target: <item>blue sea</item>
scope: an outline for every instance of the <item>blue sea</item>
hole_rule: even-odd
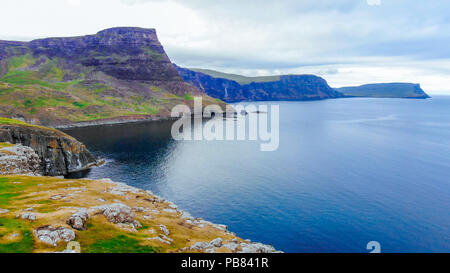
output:
[[[225,224],[240,237],[273,245],[276,249],[287,252],[370,252],[366,248],[368,241],[379,241],[382,252],[450,252],[450,97],[443,96],[425,100],[353,98],[316,101],[286,102],[268,102],[278,105],[280,110],[280,143],[277,151],[261,153],[258,141],[174,141],[170,134],[171,122],[166,121],[74,129],[66,131],[86,144],[93,153],[107,160],[107,164],[73,176],[95,178],[109,178],[151,191],[173,202],[193,215],[217,223]]]

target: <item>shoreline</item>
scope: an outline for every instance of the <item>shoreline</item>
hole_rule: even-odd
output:
[[[179,209],[176,204],[157,195],[150,191],[137,188],[122,182],[116,182],[107,178],[94,180],[86,179],[67,179],[56,177],[17,174],[17,175],[0,175],[1,182],[7,187],[21,187],[22,191],[17,194],[17,198],[10,198],[0,209],[0,222],[16,223],[1,230],[6,234],[0,242],[1,248],[3,241],[28,244],[28,252],[71,252],[66,249],[67,243],[74,241],[80,244],[82,252],[106,253],[121,252],[135,253],[142,252],[175,253],[279,253],[273,246],[254,242],[239,237],[225,225],[213,223],[202,218],[192,216],[189,212]],[[126,241],[116,248],[109,249],[111,242]]]

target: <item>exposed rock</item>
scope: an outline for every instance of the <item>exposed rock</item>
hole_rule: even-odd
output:
[[[170,246],[171,242],[167,240],[162,239],[164,238],[158,237],[150,237],[152,238],[147,238],[147,240],[156,240],[165,244],[169,244]]]
[[[148,208],[140,207],[133,207],[133,210],[137,212],[148,212],[149,210]]]
[[[73,228],[79,230],[85,230],[86,228],[86,223],[89,218],[90,218],[89,214],[87,210],[83,208],[79,210],[71,216],[70,217],[67,221],[67,224],[71,226]]]
[[[166,209],[168,208],[162,210],[162,211],[170,213],[177,213],[178,211],[174,209]]]
[[[182,210],[181,218],[184,219],[193,219],[193,217],[189,212],[183,211]]]
[[[162,225],[159,225],[160,230],[166,235],[169,235],[170,233],[168,229],[165,225],[161,224]]]
[[[214,246],[210,243],[206,242],[197,242],[191,246],[190,247],[189,249],[195,251],[204,251],[206,249],[211,248]]]
[[[0,209],[0,214],[4,214],[9,212],[9,210],[7,209]]]
[[[217,238],[213,240],[209,243],[215,247],[221,247],[223,242],[223,239],[221,238]]]
[[[21,213],[23,214],[19,215],[18,214],[19,218],[27,220],[34,221],[36,220],[36,214],[32,213]]]
[[[0,142],[8,142],[14,144],[20,144],[31,148],[33,150],[18,148],[18,152],[24,153],[26,159],[21,165],[25,163],[31,171],[40,173],[44,175],[57,176],[66,174],[91,167],[97,164],[97,160],[87,149],[84,145],[73,138],[59,131],[49,128],[33,126],[11,125],[0,124]],[[37,154],[38,158],[30,153],[33,151]]]
[[[130,207],[121,203],[114,203],[114,204],[95,207],[95,209],[97,209],[101,211],[101,212],[108,220],[109,221],[113,223],[133,223],[134,219],[134,213]]]
[[[132,224],[135,228],[136,229],[138,229],[142,227],[142,225],[138,220],[134,220]]]
[[[260,243],[253,243],[245,244],[247,243],[243,243],[241,244],[242,250],[237,253],[273,253],[277,251],[271,246]]]
[[[33,149],[29,147],[24,146],[19,144],[13,146],[2,148],[0,150],[0,175],[23,174],[31,174],[38,175],[40,172],[40,159]],[[2,141],[0,136],[0,142]]]
[[[47,244],[49,244],[55,246],[60,242],[62,241],[67,242],[73,241],[75,238],[75,232],[72,230],[68,228],[62,227],[42,226],[35,230],[34,233],[36,235],[37,239]]]
[[[235,251],[236,251],[239,246],[239,244],[234,242],[229,243],[225,244],[224,243],[223,247],[227,248],[234,252]]]

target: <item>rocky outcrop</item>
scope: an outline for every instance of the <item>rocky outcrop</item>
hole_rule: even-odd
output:
[[[220,99],[227,102],[250,101],[268,101],[291,100],[311,100],[342,97],[342,94],[331,88],[324,79],[313,75],[289,75],[274,77],[267,77],[252,78],[239,76],[239,79],[244,78],[244,84],[234,80],[212,76],[202,72],[198,72],[176,66],[178,71],[184,80],[196,86],[210,96]],[[228,75],[222,73],[216,75]]]
[[[32,148],[38,156],[40,161],[39,172],[44,175],[57,176],[62,175],[92,167],[98,163],[95,157],[87,150],[86,146],[68,135],[59,131],[53,129],[37,126],[26,126],[10,124],[0,124],[0,142],[8,142],[14,144],[20,144]],[[29,163],[32,170],[36,164],[36,160],[31,155]]]
[[[386,98],[406,98],[423,99],[430,98],[430,96],[424,92],[424,91],[420,86],[420,84],[408,83],[382,83],[378,84],[369,84],[358,86],[350,87],[346,87],[336,88],[336,90],[342,93],[348,97],[363,97]]]
[[[96,210],[97,210],[107,218],[107,220],[113,223],[134,223],[134,213],[130,207],[126,205],[119,203],[113,203],[115,204],[107,205],[103,205],[98,207],[92,208]]]
[[[40,172],[40,159],[33,149],[29,147],[23,146],[21,144],[15,145],[10,145],[9,144],[2,148],[0,144],[0,175],[23,174],[29,174],[38,175]]]
[[[70,218],[65,222],[73,228],[79,230],[85,230],[86,228],[86,223],[90,216],[87,210],[88,209],[81,209],[77,211],[77,212],[70,216]]]
[[[45,243],[53,246],[57,246],[59,242],[69,242],[75,239],[75,232],[72,230],[68,228],[64,227],[43,226],[38,228],[34,231],[34,232],[37,239]]]

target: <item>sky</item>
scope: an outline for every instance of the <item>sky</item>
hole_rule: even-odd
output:
[[[156,29],[159,38],[171,60],[180,66],[212,69],[249,76],[258,76],[280,74],[314,74],[324,77],[332,87],[336,87],[383,82],[407,82],[420,83],[423,89],[431,95],[450,94],[450,1],[446,0],[273,0],[90,0],[2,0],[0,22],[0,39],[28,41],[37,38],[74,36],[92,34],[106,28],[121,26],[135,26]]]

